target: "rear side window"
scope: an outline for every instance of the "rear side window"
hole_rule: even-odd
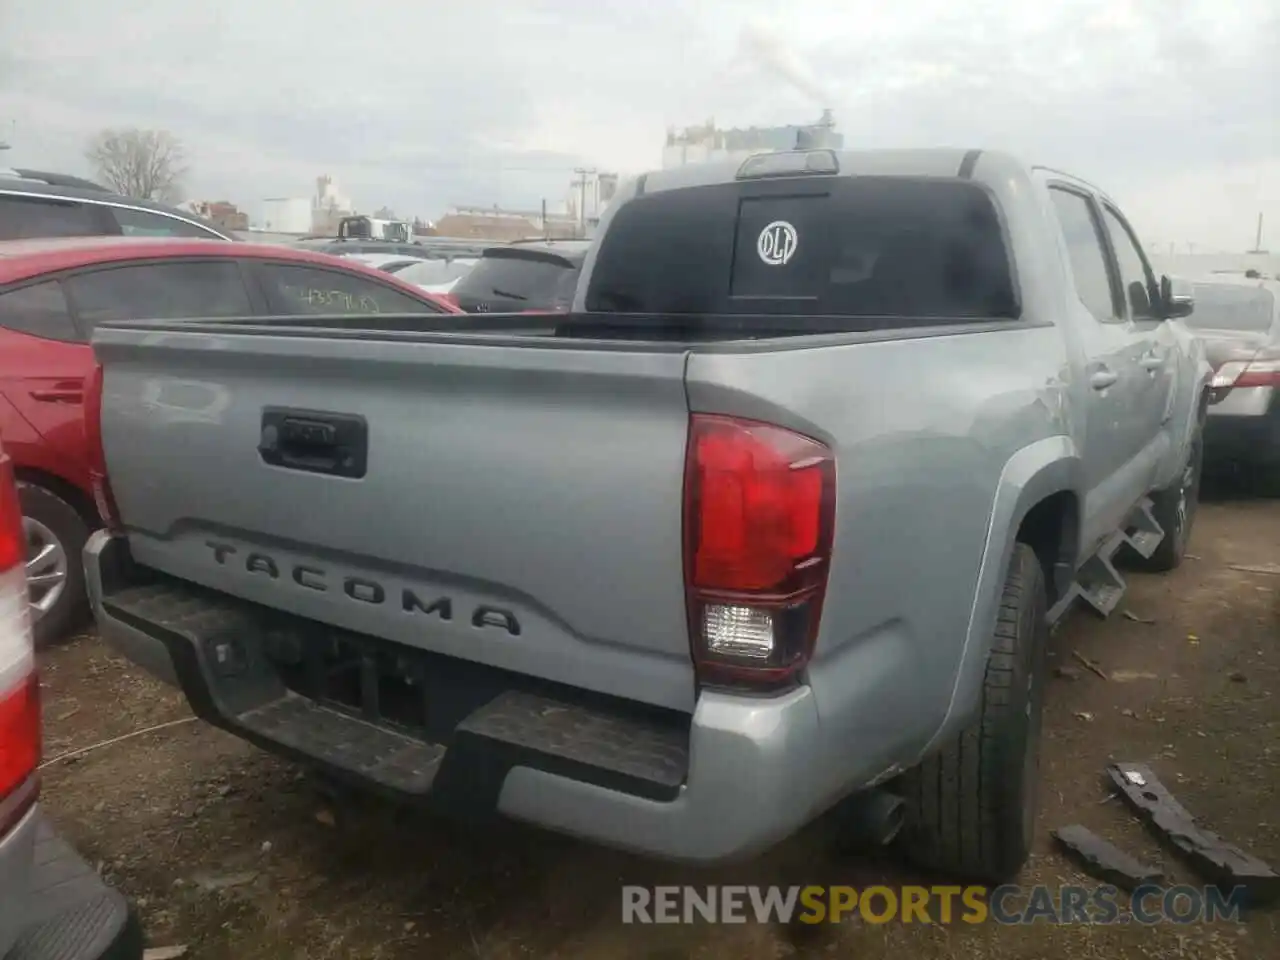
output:
[[[46,339],[68,342],[79,342],[83,340],[71,318],[62,285],[55,281],[46,281],[0,294],[0,327],[16,332],[28,334]]]
[[[1183,321],[1193,328],[1250,332],[1265,332],[1270,330],[1275,319],[1275,298],[1268,289],[1230,284],[1194,284],[1195,311]]]
[[[666,314],[841,316],[910,321],[1017,318],[1019,311],[1003,229],[993,200],[979,185],[957,180],[931,180],[894,177],[841,177],[820,181],[754,181],[663,192],[635,199],[619,209],[601,241],[586,298],[586,310]]]
[[[187,262],[174,261],[106,268],[73,276],[65,281],[87,335],[100,322],[119,320],[178,320],[183,319],[249,317],[254,313],[237,264],[231,261],[209,262]]]
[[[93,206],[73,202],[27,198],[0,195],[0,240],[90,236],[108,233]]]
[[[1050,189],[1050,195],[1067,248],[1076,290],[1081,301],[1099,322],[1111,322],[1118,319],[1116,311],[1106,253],[1090,201],[1082,194],[1054,187]]]
[[[415,314],[440,312],[426,303],[365,277],[336,270],[270,263],[264,263],[259,267],[266,286],[271,313],[281,316],[354,314],[358,315],[408,313]]]
[[[459,282],[452,291],[462,309],[472,312],[518,312],[528,310],[567,310],[572,303],[580,268],[563,260],[524,253],[518,254],[504,253],[484,256]]]
[[[115,218],[123,236],[170,237],[205,239],[223,239],[216,234],[195,224],[172,217],[145,211],[122,208],[111,208],[111,212]]]

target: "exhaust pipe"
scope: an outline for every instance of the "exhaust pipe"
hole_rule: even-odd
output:
[[[885,846],[891,843],[899,833],[904,823],[904,802],[902,797],[884,790],[872,789],[849,798],[844,816],[845,836],[850,840],[870,845]]]

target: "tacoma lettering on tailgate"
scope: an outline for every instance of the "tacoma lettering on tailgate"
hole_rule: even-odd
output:
[[[247,573],[264,576],[273,580],[281,580],[282,572],[297,586],[319,592],[329,592],[334,585],[327,571],[314,565],[281,563],[269,555],[259,551],[244,553],[243,566]],[[447,596],[439,596],[425,600],[408,587],[400,590],[400,605],[403,612],[435,616],[444,621],[454,620],[453,599]],[[352,601],[373,605],[386,604],[388,590],[375,580],[356,576],[343,576],[340,581],[342,593]],[[523,630],[513,612],[489,605],[477,605],[471,613],[470,622],[476,628],[494,627],[503,629],[512,636],[519,636]],[[205,543],[212,550],[215,561],[222,565],[239,564],[239,548],[230,544],[210,540]]]

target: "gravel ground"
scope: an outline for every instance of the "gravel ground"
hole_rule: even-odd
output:
[[[704,871],[645,861],[511,823],[475,828],[420,815],[411,819],[373,803],[331,805],[295,768],[197,722],[187,722],[49,765],[45,772],[44,809],[107,877],[137,901],[152,945],[186,944],[189,958],[252,960],[355,958],[722,958],[726,960],[820,956],[1074,960],[1148,957],[1235,960],[1280,956],[1280,912],[1253,914],[1245,924],[1126,926],[871,925],[857,919],[816,928],[751,925],[622,926],[620,884],[927,882],[892,861],[837,854],[823,821],[749,865]],[[1038,849],[1021,882],[1086,883],[1049,845],[1048,830],[1068,822],[1081,822],[1151,861],[1163,861],[1176,881],[1191,879],[1104,790],[1100,774],[1110,758],[1146,762],[1213,829],[1271,863],[1280,863],[1280,705],[1278,575],[1233,568],[1280,562],[1280,502],[1243,501],[1203,505],[1185,565],[1166,577],[1133,575],[1123,610],[1106,621],[1076,612],[1054,638],[1057,672],[1047,708],[1043,806]],[[48,758],[189,714],[180,697],[141,675],[87,634],[49,653],[43,663]],[[1108,680],[1080,666],[1076,651],[1100,665]]]

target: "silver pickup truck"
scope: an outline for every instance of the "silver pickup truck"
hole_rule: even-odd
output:
[[[776,842],[837,803],[864,801],[922,865],[991,880],[1013,876],[1025,861],[1033,830],[1047,628],[1077,597],[1108,613],[1124,590],[1118,563],[1168,570],[1181,560],[1194,515],[1209,365],[1179,319],[1192,308],[1156,278],[1118,207],[1089,183],[988,151],[833,152],[816,150],[646,174],[624,188],[604,217],[569,314],[110,323],[92,341],[102,372],[88,399],[105,527],[87,546],[88,582],[103,637],[137,664],[181,687],[198,715],[263,747],[388,794],[466,813],[490,811],[650,855],[706,862],[746,856]]]

